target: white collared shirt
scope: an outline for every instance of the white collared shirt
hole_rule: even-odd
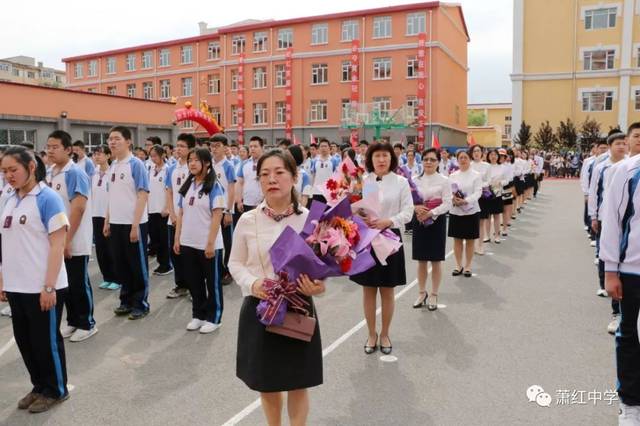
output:
[[[405,224],[411,220],[413,215],[413,200],[410,187],[408,181],[404,177],[390,171],[379,180],[373,172],[367,175],[363,181],[364,186],[375,184],[378,190],[380,205],[380,210],[377,217],[384,219],[390,219],[393,223],[392,228],[403,230]]]
[[[225,192],[219,182],[215,182],[209,194],[202,193],[202,184],[196,184],[195,179],[187,192],[185,197],[180,196],[179,203],[179,207],[182,213],[182,224],[180,238],[180,244],[200,250],[206,249],[209,232],[211,224],[213,210],[218,209],[225,209],[227,204]],[[224,248],[221,229],[219,229],[215,241],[215,249],[220,249]]]
[[[313,177],[313,194],[320,195],[323,193],[321,189],[325,184],[328,179],[332,177],[338,165],[339,161],[336,161],[335,157],[330,156],[325,159],[323,159],[319,156],[313,160],[311,164],[311,174]]]
[[[165,180],[167,176],[167,165],[165,164],[158,168],[154,163],[149,170],[149,186],[148,209],[148,214],[154,214],[161,213],[165,210],[166,204],[166,197]]]
[[[423,174],[415,178],[414,181],[419,192],[424,201],[438,198],[442,200],[442,204],[432,210],[434,221],[438,216],[448,213],[452,206],[452,198],[451,185],[448,178],[437,172],[430,175]]]
[[[82,159],[78,160],[76,164],[77,164],[79,168],[85,172],[89,177],[92,177],[95,172],[95,166],[92,160],[90,159],[85,155]]]
[[[452,186],[452,192],[454,192],[454,183],[457,187],[457,188],[465,194],[465,200],[473,207],[468,210],[465,210],[460,207],[455,205],[451,208],[450,213],[458,216],[471,215],[480,211],[479,205],[478,201],[482,193],[482,179],[479,173],[475,171],[471,167],[466,171],[458,170],[450,175],[449,179]]]
[[[174,212],[177,214],[179,208],[178,203],[180,198],[179,191],[189,175],[188,163],[186,161],[182,164],[177,162],[167,168],[165,180],[165,188],[172,190],[172,196]],[[169,218],[168,224],[172,225],[171,219]]]
[[[91,204],[92,216],[105,218],[108,211],[108,200],[109,196],[107,190],[109,176],[109,169],[103,172],[98,167],[92,178],[92,195]]]
[[[123,161],[114,160],[111,165],[108,173],[109,177],[107,189],[109,196],[109,222],[112,224],[120,224],[131,225],[134,220],[135,211],[137,200],[138,192],[142,191],[149,192],[148,174],[143,162],[130,153]],[[140,224],[148,222],[147,208],[145,207],[140,220]]]
[[[471,161],[471,168],[479,174],[481,178],[482,186],[484,187],[489,186],[490,182],[489,172],[490,164],[486,162],[482,161],[478,162],[474,161]]]
[[[243,185],[242,204],[250,206],[256,206],[261,203],[264,198],[260,184],[257,178],[257,166],[258,160],[254,160],[252,157],[243,162],[242,166],[241,166],[237,177],[243,179]]]

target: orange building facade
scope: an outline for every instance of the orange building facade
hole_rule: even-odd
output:
[[[346,128],[352,89],[352,67],[351,56],[353,40],[359,41],[357,90],[359,103],[367,103],[387,114],[402,107],[414,118],[407,127],[382,131],[382,136],[392,140],[416,141],[418,116],[418,82],[425,81],[424,116],[426,141],[436,131],[442,144],[466,146],[467,64],[467,45],[469,38],[461,7],[438,2],[429,2],[327,15],[223,27],[200,36],[66,58],[67,88],[84,91],[157,100],[176,101],[179,106],[188,101],[196,105],[205,100],[212,113],[233,139],[238,137],[239,124],[245,140],[256,134],[273,143],[284,137],[287,124],[287,79],[285,54],[290,50],[290,125],[296,138],[307,144],[311,135],[341,142],[349,142],[350,130]],[[425,38],[424,81],[418,78],[418,37]],[[358,138],[372,139],[375,130],[360,128]],[[187,122],[181,124],[185,130],[199,133],[203,130]]]

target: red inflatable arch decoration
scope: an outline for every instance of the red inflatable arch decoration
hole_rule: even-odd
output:
[[[201,102],[200,110],[192,108],[191,102],[187,101],[184,108],[179,109],[175,111],[176,122],[179,122],[188,120],[193,121],[199,124],[208,132],[210,136],[216,133],[223,132],[223,128],[218,123],[211,113],[210,113],[206,102]]]

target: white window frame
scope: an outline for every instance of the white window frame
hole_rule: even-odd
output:
[[[180,46],[181,61],[181,65],[188,64],[192,64],[193,62],[193,46],[190,45]]]
[[[578,92],[578,100],[581,104],[581,110],[584,112],[608,112],[613,111],[614,104],[617,100],[617,87],[596,87],[594,88],[580,88]],[[603,110],[594,110],[592,104],[594,100],[590,97],[588,99],[588,107],[589,108],[585,109],[585,96],[591,96],[601,93],[604,93],[605,98],[603,100]],[[611,97],[611,105],[610,109],[606,109],[607,98]]]
[[[232,38],[232,44],[231,55],[239,55],[245,51],[246,44],[246,40],[244,35],[234,35]]]
[[[220,124],[221,122],[221,116],[222,118],[220,107],[210,107],[210,112],[216,121],[216,122]]]
[[[311,45],[321,45],[328,44],[328,23],[321,23],[319,24],[313,24],[311,31]]]
[[[253,32],[253,52],[257,53],[268,52],[268,32],[264,31]]]
[[[143,93],[143,98],[147,100],[153,100],[154,98],[154,87],[153,82],[144,82],[142,83]]]
[[[409,56],[411,57],[407,57],[406,78],[409,79],[416,79],[418,76],[418,60],[417,56]]]
[[[350,99],[341,99],[341,122],[343,122],[348,121],[349,117],[349,108],[348,108],[351,102]]]
[[[221,82],[220,75],[218,74],[209,74],[208,77],[208,94],[213,94],[211,95],[220,94],[221,88]]]
[[[143,51],[141,55],[142,69],[149,69],[153,67],[153,51]]]
[[[230,71],[230,90],[233,91],[237,91],[238,89],[238,83],[239,73],[237,69]]]
[[[582,7],[581,12],[581,18],[584,22],[584,29],[587,31],[595,31],[605,29],[615,28],[617,22],[617,18],[621,16],[622,5],[618,3],[598,4]],[[594,27],[595,22],[595,18],[599,17],[601,19],[605,16],[606,14],[606,25],[602,26]],[[613,26],[611,24],[613,20]]]
[[[282,101],[277,101],[279,102],[275,102],[275,119],[274,124],[285,124],[286,122],[286,102]]]
[[[341,62],[341,70],[340,81],[343,83],[351,82],[352,74],[352,69],[351,62],[350,60],[346,60]]]
[[[414,95],[410,95],[406,97],[405,104],[411,115],[410,116],[415,119],[418,115],[418,100],[417,96]]]
[[[128,54],[126,58],[126,66],[125,68],[127,72],[135,71],[136,69],[136,55],[134,54]]]
[[[164,48],[166,49],[161,49],[159,52],[159,67],[166,67],[170,66],[170,49]]]
[[[353,40],[359,39],[359,21],[355,20],[346,20],[342,21],[341,28],[341,42],[349,42]]]
[[[83,78],[83,63],[79,62],[74,64],[74,76],[76,79]]]
[[[230,113],[231,117],[230,124],[233,126],[237,126],[238,124],[238,105],[231,105],[230,107],[231,115]]]
[[[215,60],[220,59],[220,42],[218,41],[213,41],[208,43],[207,54],[208,60]]]
[[[96,77],[97,75],[97,68],[98,64],[97,60],[90,60],[88,63],[88,69],[87,76],[90,77]]]
[[[375,110],[377,109],[380,113],[380,117],[389,117],[391,109],[391,96],[383,96],[381,97],[373,97],[372,101],[374,105],[373,108]]]
[[[283,28],[278,30],[278,37],[277,41],[278,43],[277,50],[284,50],[290,47],[293,47],[293,28]]]
[[[392,37],[392,16],[378,16],[373,18],[373,32],[372,39],[383,39]]]
[[[392,57],[383,57],[381,58],[373,58],[372,65],[373,63],[373,69],[372,80],[390,80],[392,77]]]
[[[253,89],[263,89],[267,87],[267,71],[266,67],[257,67],[253,69]]]
[[[267,116],[268,110],[266,103],[253,103],[253,125],[263,125],[268,124],[268,120]]]
[[[580,51],[581,57],[580,59],[583,64],[582,71],[607,71],[615,69],[615,61],[618,55],[618,46],[600,46],[595,48],[581,48]],[[594,61],[593,58],[594,54],[598,55],[604,53],[605,55],[604,62],[605,68],[599,69],[594,69],[593,66]],[[609,67],[609,62],[612,66]]]
[[[406,36],[415,36],[422,32],[426,32],[426,12],[415,12],[413,13],[408,13],[406,16]]]
[[[112,95],[112,96],[117,94],[117,90],[116,86],[107,86],[107,88],[106,92],[108,95]]]
[[[311,85],[324,85],[328,84],[328,63],[315,63],[317,64],[312,64],[312,68]]]
[[[160,99],[169,99],[171,96],[171,80],[169,79],[162,79],[164,80],[159,80],[160,92]]]
[[[311,107],[310,108],[310,114],[309,121],[312,122],[324,122],[328,121],[328,104],[327,100],[311,100],[310,103]]]
[[[131,84],[127,84],[126,87],[127,96],[131,98],[135,98],[136,96],[136,92],[137,88],[135,83],[129,83]]]
[[[274,67],[274,87],[286,87],[286,68],[285,64],[276,64]]]
[[[184,77],[186,78],[181,78],[181,96],[184,97],[189,97],[193,96],[193,78],[191,77]]]

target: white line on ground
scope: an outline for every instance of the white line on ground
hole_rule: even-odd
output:
[[[0,357],[6,353],[15,343],[15,339],[13,336],[0,350]]]
[[[348,331],[333,342],[333,343],[323,350],[323,358],[327,356],[362,328],[366,325],[366,321],[363,319]],[[251,414],[254,411],[261,406],[261,401],[259,397],[222,425],[223,426],[232,426],[236,425]],[[402,289],[402,290],[395,295],[394,299],[397,300],[413,288],[417,283],[417,278]],[[445,260],[455,253],[452,250],[445,255]],[[381,314],[381,308],[377,308],[376,315]],[[431,268],[427,271],[431,273]]]

